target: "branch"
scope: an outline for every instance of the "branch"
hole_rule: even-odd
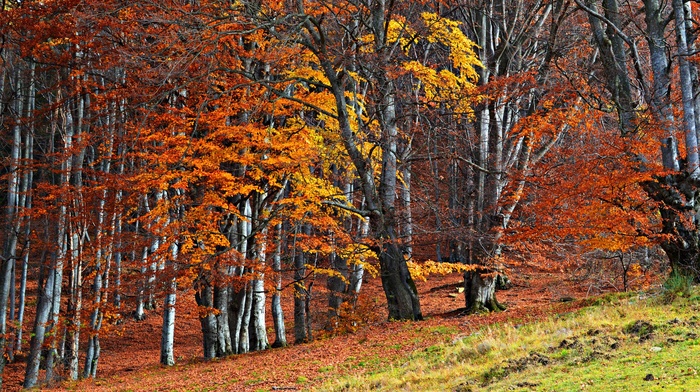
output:
[[[321,114],[322,114],[334,119],[338,119],[338,115],[322,108],[309,102],[291,95],[282,90],[280,90],[263,81],[258,81],[256,82],[268,89],[279,97],[290,101],[298,103]]]
[[[581,0],[574,0],[582,9],[591,15],[599,19],[613,28],[618,35],[629,45],[632,45],[631,39],[611,21],[607,18],[591,8],[582,3]]]
[[[358,209],[351,205],[343,203],[333,200],[325,200],[320,203],[322,204],[332,206],[351,212],[361,216],[366,217],[371,215],[371,211]]]

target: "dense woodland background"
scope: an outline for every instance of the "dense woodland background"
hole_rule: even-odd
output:
[[[176,298],[194,293],[201,323],[205,359],[309,341],[318,330],[335,331],[352,324],[364,274],[380,275],[390,319],[421,320],[420,299],[412,279],[435,273],[463,271],[467,311],[499,310],[493,291],[510,265],[527,264],[588,267],[603,259],[621,271],[617,289],[626,290],[630,279],[663,264],[673,276],[697,281],[700,246],[697,227],[700,109],[694,3],[622,0],[393,1],[389,0],[308,1],[19,1],[3,0],[0,18],[0,148],[2,152],[2,247],[0,275],[0,347],[7,361],[27,360],[24,387],[97,375],[101,338],[126,317],[142,320],[155,306],[162,307],[161,363],[172,366]],[[328,294],[322,322],[309,317],[314,281],[326,286]],[[294,314],[283,314],[279,296],[294,291]],[[274,336],[268,336],[267,311],[272,314]]]

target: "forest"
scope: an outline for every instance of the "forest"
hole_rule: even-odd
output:
[[[696,282],[700,277],[700,192],[700,97],[697,3],[683,0],[414,0],[146,0],[2,0],[0,19],[0,135],[2,226],[0,233],[0,376],[7,363],[24,362],[24,388],[98,376],[102,340],[126,319],[143,320],[161,309],[160,364],[174,365],[175,303],[185,297],[194,298],[201,327],[202,357],[208,359],[309,342],[320,332],[341,334],[361,320],[362,283],[370,276],[380,277],[388,320],[422,320],[424,316],[415,281],[436,274],[461,273],[465,313],[502,311],[495,288],[506,284],[513,265],[581,266],[593,260],[608,260],[621,274],[614,290],[627,291],[633,278],[648,273]],[[285,298],[293,302],[293,311],[282,311]],[[310,298],[324,295],[321,309]]]

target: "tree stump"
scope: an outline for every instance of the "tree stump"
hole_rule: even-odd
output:
[[[468,313],[475,313],[505,310],[506,307],[497,301],[495,295],[499,273],[492,269],[481,266],[476,269],[464,273],[464,284],[465,302]]]

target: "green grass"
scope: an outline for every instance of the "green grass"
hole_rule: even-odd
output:
[[[589,302],[590,306],[569,314],[555,315],[543,321],[521,325],[502,324],[488,326],[461,339],[439,344],[414,352],[410,356],[371,374],[355,375],[333,380],[315,389],[325,391],[401,390],[412,391],[686,391],[700,391],[700,291],[694,290],[675,296],[670,304],[667,295],[626,294],[605,296]],[[447,330],[426,330],[426,333],[446,334]]]

